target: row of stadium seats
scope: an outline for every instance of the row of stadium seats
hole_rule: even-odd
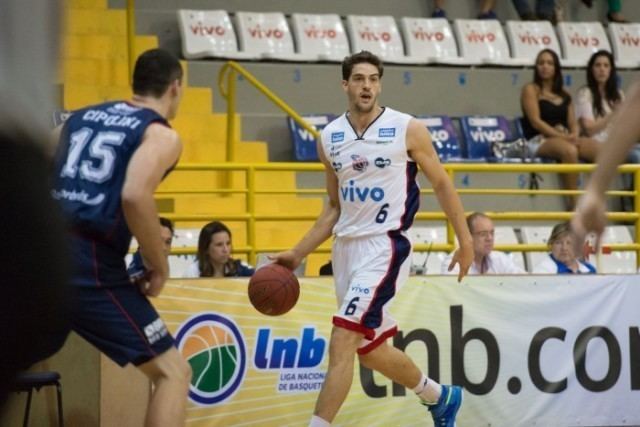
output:
[[[546,244],[553,226],[523,226],[518,229],[508,226],[495,226],[495,244]],[[632,251],[614,251],[614,252],[602,254],[600,259],[601,273],[619,274],[636,273],[636,254]],[[417,274],[440,274],[443,260],[447,257],[447,253],[438,251],[413,252],[411,270]],[[408,232],[414,244],[425,244],[446,243],[446,230],[444,226],[425,227],[421,226],[415,226]],[[200,229],[175,229],[173,248],[182,248],[197,247]],[[603,245],[615,243],[632,243],[633,239],[629,228],[625,226],[611,226],[606,229],[603,239]],[[515,263],[528,272],[545,257],[545,252],[513,252],[509,254]],[[181,277],[186,269],[195,259],[195,255],[173,255],[169,259],[170,263],[171,277]],[[268,262],[264,254],[259,254],[258,266]],[[302,265],[295,273],[301,276],[305,274],[305,265]],[[138,247],[135,239],[131,247],[133,251]],[[307,271],[306,275],[315,275],[318,271]],[[589,261],[594,265],[597,263],[595,257]]]
[[[518,158],[497,159],[492,150],[492,142],[498,142],[507,143],[516,141],[523,136],[519,117],[512,121],[503,116],[462,116],[459,120],[460,135],[452,118],[445,115],[421,117],[417,119],[422,121],[429,130],[432,137],[433,143],[441,161],[474,161],[478,162],[495,161],[521,162],[528,159]],[[290,116],[287,120],[293,144],[295,159],[301,161],[318,161],[315,137],[296,123]],[[336,117],[332,115],[327,114],[323,115],[303,116],[311,125],[320,130]]]
[[[382,57],[385,62],[397,64],[495,65],[500,66],[532,66],[536,55],[542,48],[550,48],[562,54],[562,65],[569,67],[585,67],[591,54],[600,49],[612,50],[620,68],[640,68],[640,23],[610,24],[607,33],[600,22],[561,22],[554,29],[548,21],[507,21],[504,29],[498,20],[473,20],[457,19],[453,21],[453,29],[446,19],[438,19],[401,17],[399,29],[393,16],[348,15],[345,20],[336,14],[292,14],[289,21],[283,13],[236,12],[233,18],[224,10],[184,10],[178,10],[178,18],[182,39],[183,56],[188,59],[212,57],[245,60],[316,61],[339,62],[350,53],[368,50]]]
[[[495,245],[519,244],[546,244],[553,226],[522,226],[518,230],[508,226],[495,226]],[[599,273],[620,274],[636,273],[636,254],[632,251],[615,251],[608,253],[600,254],[600,263]],[[412,260],[412,272],[426,274],[440,274],[442,263],[447,256],[447,252],[429,252],[414,252]],[[436,227],[425,227],[415,226],[408,232],[414,244],[446,243],[446,230],[444,226]],[[610,226],[605,230],[602,243],[605,247],[609,244],[620,243],[633,243],[632,233],[627,226]],[[513,252],[509,254],[516,264],[530,272],[546,256],[546,252]],[[596,257],[588,259],[594,265],[598,264]],[[520,239],[518,237],[516,231],[519,231]]]

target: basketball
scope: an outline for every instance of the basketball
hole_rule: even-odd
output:
[[[275,316],[281,315],[286,313],[294,307],[298,299],[300,291],[298,280],[291,270],[278,264],[272,263],[260,268],[254,273],[249,282],[248,293],[249,298],[253,306],[261,313],[266,315]]]

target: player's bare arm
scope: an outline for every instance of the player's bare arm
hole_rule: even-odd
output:
[[[617,172],[617,166],[623,163],[630,149],[640,137],[640,122],[637,117],[640,112],[640,83],[632,87],[627,98],[613,115],[611,122],[608,138],[604,146],[598,153],[597,166],[590,178],[585,193],[578,202],[577,213],[572,222],[573,227],[581,241],[588,232],[595,232],[599,235],[603,232],[606,224],[606,206],[605,193]]]
[[[420,167],[431,184],[440,205],[451,222],[455,231],[460,247],[455,252],[449,269],[451,270],[456,263],[461,267],[458,277],[459,282],[466,275],[473,260],[473,245],[471,235],[467,226],[463,207],[459,197],[448,175],[440,162],[431,140],[428,130],[419,121],[412,119],[409,124],[407,131],[407,147],[410,155]]]
[[[152,124],[147,128],[141,144],[134,154],[128,166],[126,177],[122,192],[122,204],[126,220],[130,230],[144,249],[145,261],[153,275],[146,293],[152,296],[158,296],[168,275],[168,263],[163,251],[158,215],[153,195],[165,174],[178,160],[182,148],[177,132],[160,124]]]
[[[340,213],[340,206],[338,196],[338,179],[332,167],[326,158],[323,151],[319,138],[316,146],[321,161],[325,167],[326,187],[328,195],[328,201],[325,205],[321,213],[313,226],[293,249],[274,255],[273,258],[277,263],[284,265],[291,269],[295,269],[305,257],[332,235],[332,231],[334,226],[338,220]]]

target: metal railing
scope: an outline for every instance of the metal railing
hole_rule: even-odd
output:
[[[319,135],[318,131],[305,120],[284,101],[263,84],[251,73],[235,61],[229,61],[223,65],[218,74],[218,86],[220,93],[227,102],[227,128],[226,151],[227,155],[226,160],[231,161],[235,160],[236,110],[236,83],[239,74],[269,100],[294,120],[301,126],[317,139]]]
[[[298,172],[323,172],[324,168],[320,163],[271,163],[259,164],[228,163],[224,164],[182,164],[177,167],[175,171],[219,171],[223,172],[238,171],[244,172],[246,177],[246,186],[242,188],[221,188],[209,191],[159,191],[156,196],[169,197],[184,194],[244,194],[246,198],[246,213],[219,215],[214,212],[204,215],[166,214],[168,218],[181,222],[208,222],[214,218],[224,221],[246,221],[247,245],[234,247],[234,252],[247,254],[249,261],[255,263],[257,254],[263,252],[274,252],[289,249],[281,246],[258,246],[256,238],[256,224],[261,221],[305,221],[314,222],[318,214],[263,214],[256,210],[256,197],[262,195],[291,194],[324,197],[326,191],[322,188],[300,189],[294,188],[256,189],[256,173],[281,171]],[[537,172],[542,173],[577,173],[593,171],[594,165],[526,164],[443,164],[453,181],[458,174],[471,172],[488,174]],[[618,196],[633,197],[636,212],[611,212],[607,214],[609,220],[630,223],[635,226],[634,244],[609,244],[612,250],[636,251],[636,260],[640,261],[640,214],[637,209],[640,205],[640,165],[624,165],[619,168],[620,173],[634,173],[635,191],[609,191],[607,196]],[[500,196],[526,195],[547,196],[561,196],[571,194],[582,194],[580,190],[574,191],[545,189],[539,190],[501,188],[466,188],[457,190],[461,194],[467,195]],[[497,222],[510,220],[529,221],[561,221],[570,219],[573,213],[561,211],[538,211],[524,212],[490,211],[485,213]],[[444,213],[440,211],[421,211],[416,214],[416,221],[444,221],[448,230],[446,243],[418,244],[414,246],[414,251],[452,251],[455,247],[453,228]],[[516,244],[504,245],[496,244],[496,250],[529,252],[534,251],[547,251],[546,245],[538,244]],[[195,248],[174,249],[173,254],[188,254],[195,253]],[[316,251],[323,254],[330,251],[329,245],[325,243]],[[433,194],[433,189],[422,189],[421,195]]]

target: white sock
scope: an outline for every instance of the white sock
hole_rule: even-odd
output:
[[[433,404],[437,403],[442,391],[442,388],[440,384],[422,374],[421,380],[418,384],[413,390],[422,400],[428,404]]]
[[[311,419],[308,427],[330,427],[331,425],[330,423],[323,419],[315,415],[313,415]]]

